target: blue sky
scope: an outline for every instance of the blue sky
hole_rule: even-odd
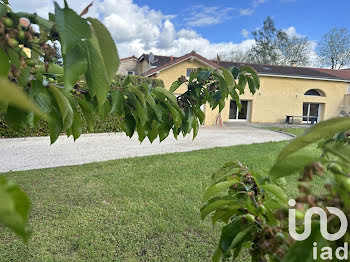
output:
[[[267,0],[263,3],[261,3],[254,9],[252,14],[244,16],[240,14],[240,9],[253,9],[252,5],[254,1],[239,0],[193,1],[184,0],[168,1],[157,0],[149,1],[136,0],[134,2],[140,5],[147,5],[154,9],[158,9],[167,14],[173,14],[178,16],[174,19],[176,28],[186,26],[185,19],[191,15],[191,11],[197,11],[194,7],[198,5],[207,6],[218,6],[223,10],[230,8],[234,9],[227,13],[228,18],[221,23],[217,24],[199,27],[195,27],[197,31],[205,37],[214,42],[229,41],[233,41],[237,42],[243,40],[241,33],[241,29],[246,29],[250,32],[261,25],[266,16],[272,16],[278,28],[288,28],[292,26],[296,29],[298,33],[308,36],[311,40],[319,40],[324,33],[333,27],[346,27],[350,29],[350,0],[335,0],[337,1],[325,0]]]
[[[278,28],[284,29],[291,34],[307,36],[315,48],[320,37],[333,27],[345,27],[350,29],[350,21],[349,16],[350,0],[245,0],[207,0],[203,1],[193,0],[178,0],[174,1],[154,0],[150,1],[134,0],[96,0],[89,13],[90,16],[97,17],[107,26],[116,42],[121,57],[133,55],[137,56],[151,51],[157,54],[180,56],[194,50],[210,59],[218,54],[239,50],[243,51],[248,49],[255,43],[250,32],[262,25],[264,19],[268,16],[272,16]],[[49,11],[53,12],[53,0],[10,0],[15,11],[21,10],[38,13],[43,16]],[[79,12],[93,0],[67,0],[71,8]],[[64,1],[58,0],[59,4]]]

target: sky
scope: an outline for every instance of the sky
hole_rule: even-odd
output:
[[[308,37],[314,49],[324,33],[335,27],[344,27],[350,29],[350,21],[349,16],[350,0],[214,0],[178,0],[174,1],[156,0],[149,1],[135,0],[96,0],[87,15],[98,18],[104,23],[111,33],[117,45],[120,57],[125,57],[133,55],[139,56],[143,53],[153,52],[155,54],[181,56],[193,50],[209,59],[214,58],[218,54],[228,53],[235,50],[246,51],[255,43],[251,32],[260,27],[267,16],[271,16],[275,22],[277,28],[285,30],[288,34]],[[47,12],[54,12],[54,5],[52,0],[10,0],[11,7],[16,11],[36,12],[47,19]],[[69,7],[80,13],[92,0],[67,0]],[[58,0],[59,5],[63,6],[63,0]]]

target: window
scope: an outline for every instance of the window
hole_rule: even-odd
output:
[[[194,68],[187,68],[187,72],[186,75],[189,79],[191,72],[195,70]]]
[[[321,108],[321,104],[313,103],[303,103],[303,122],[312,123],[312,124],[316,122],[316,123],[319,122],[320,118]]]
[[[127,71],[127,75],[135,75],[135,71]]]
[[[241,101],[242,107],[240,112],[235,101],[231,99],[230,104],[229,119],[232,120],[248,120],[249,110],[250,104],[249,106],[249,101],[245,101],[243,100]]]
[[[350,84],[348,84],[347,89],[347,94],[350,94]]]
[[[314,89],[311,89],[307,91],[304,95],[309,96],[323,96],[321,94],[318,90]]]

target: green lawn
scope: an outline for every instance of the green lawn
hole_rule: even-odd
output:
[[[298,136],[304,133],[307,128],[300,127],[296,128],[290,128],[286,127],[288,128],[274,127],[264,127],[264,129],[274,130],[278,131],[282,131],[288,133],[294,134],[294,135]]]
[[[199,211],[204,190],[209,184],[211,174],[228,161],[236,160],[258,169],[266,169],[271,167],[277,154],[287,142],[268,143],[203,150],[185,153],[179,153],[119,160],[75,166],[32,171],[7,173],[7,177],[20,184],[30,196],[33,203],[30,219],[30,228],[34,231],[28,247],[5,229],[0,230],[0,261],[153,261],[209,261],[217,243],[219,234],[219,227],[213,227],[208,218],[205,222],[200,221]],[[296,178],[288,178],[288,195],[295,194]],[[314,149],[310,149],[310,153],[319,153]],[[249,261],[242,256],[241,261]]]

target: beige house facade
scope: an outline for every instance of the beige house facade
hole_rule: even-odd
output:
[[[231,99],[227,99],[225,107],[221,113],[221,117],[224,122],[280,123],[284,123],[292,120],[296,123],[313,123],[339,116],[346,116],[350,115],[350,70],[336,70],[313,68],[303,68],[292,66],[278,66],[251,64],[245,64],[254,68],[258,73],[261,85],[259,89],[253,96],[246,87],[245,94],[240,96],[242,103],[242,110],[239,111],[235,102]],[[242,66],[240,63],[221,62],[220,65],[214,61],[206,59],[194,52],[192,52],[181,57],[162,57],[154,56],[158,64],[153,65],[149,63],[147,55],[141,56],[136,63],[136,72],[145,76],[157,78],[163,80],[166,88],[167,88],[182,75],[187,76],[192,69],[200,67],[208,67],[217,69],[221,66],[228,68],[232,66]],[[205,114],[205,125],[214,125],[218,116],[218,109],[212,111],[208,104],[202,108]],[[185,84],[176,90],[175,95],[179,95],[187,90]],[[162,65],[158,62],[163,58]]]

